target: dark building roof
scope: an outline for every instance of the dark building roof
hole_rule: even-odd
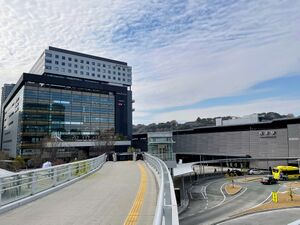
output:
[[[105,61],[107,62],[119,64],[128,66],[127,65],[127,63],[125,62],[114,60],[106,58],[96,56],[83,53],[77,52],[72,51],[63,49],[50,46],[49,45],[49,50],[51,50],[63,53],[75,55],[83,57],[87,57],[92,59]]]

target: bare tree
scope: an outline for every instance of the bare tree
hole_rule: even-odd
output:
[[[99,131],[95,138],[95,150],[97,155],[100,155],[104,153],[110,152],[114,150],[114,146],[117,139],[113,129],[109,129],[111,130]]]

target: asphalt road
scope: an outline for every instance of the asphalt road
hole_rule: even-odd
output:
[[[190,199],[190,204],[188,208],[185,212],[180,215],[180,224],[185,225],[194,225],[199,224],[203,225],[210,224],[215,224],[232,216],[242,212],[259,204],[263,202],[270,195],[271,191],[279,189],[279,185],[272,185],[266,186],[261,184],[257,181],[245,183],[240,184],[243,188],[240,193],[234,196],[229,196],[224,193],[223,188],[225,183],[229,181],[224,178],[220,179],[212,180],[204,180],[199,183],[199,185],[194,185],[191,190]]]
[[[285,209],[273,211],[258,213],[241,217],[222,223],[219,224],[222,225],[282,225],[291,223],[300,219],[300,208],[297,208],[293,209]]]

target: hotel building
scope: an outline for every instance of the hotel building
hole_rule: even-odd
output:
[[[2,123],[2,149],[12,157],[19,155],[26,157],[32,157],[40,147],[43,138],[50,136],[55,137],[65,144],[61,144],[61,151],[71,152],[69,150],[79,147],[87,151],[95,145],[94,139],[99,133],[112,132],[122,138],[115,143],[116,150],[125,151],[130,143],[132,132],[132,94],[131,90],[132,78],[132,68],[124,62],[57,48],[49,47],[42,54],[32,68],[29,73],[24,73],[14,87],[4,102],[1,109],[3,114]]]

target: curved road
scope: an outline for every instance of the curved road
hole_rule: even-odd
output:
[[[103,168],[91,175],[69,186],[40,199],[0,215],[0,224],[11,225],[86,225],[98,225],[135,224],[148,225],[152,224],[156,206],[157,192],[157,187],[154,175],[147,167],[144,162],[137,162],[128,161],[124,162],[108,162],[104,164]]]
[[[197,185],[192,188],[190,198],[191,196],[190,206],[189,204],[188,210],[181,214],[180,219],[180,224],[184,225],[188,225],[192,224],[194,225],[199,224],[203,225],[208,224],[214,224],[218,222],[229,218],[232,216],[242,212],[261,203],[269,196],[271,191],[278,189],[278,185],[274,185],[266,186],[261,184],[257,181],[250,182],[244,183],[240,183],[243,187],[240,193],[234,196],[229,196],[225,194],[223,190],[224,184],[229,181],[224,178],[213,180],[204,180]]]
[[[284,209],[272,211],[264,212],[248,215],[238,218],[222,223],[219,224],[221,225],[265,225],[269,224],[276,225],[282,225],[286,224],[291,223],[300,219],[300,208],[294,208],[292,209]]]

